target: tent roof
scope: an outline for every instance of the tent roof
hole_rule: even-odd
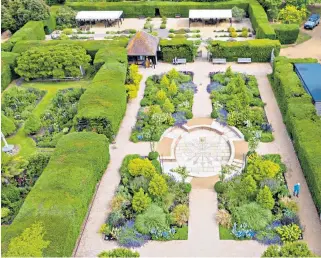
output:
[[[299,77],[304,83],[305,88],[312,97],[315,102],[321,102],[321,82],[320,78],[321,70],[321,64],[317,63],[303,63],[299,64],[295,64],[296,71]]]
[[[228,18],[232,18],[232,10],[230,9],[210,9],[208,10],[189,10],[189,18],[192,19],[211,19],[216,18],[221,19]]]
[[[157,52],[159,43],[159,39],[149,34],[144,31],[140,31],[135,34],[135,35],[129,42],[127,48],[127,52],[128,56],[155,56]]]
[[[112,20],[119,19],[121,16],[123,12],[124,11],[79,11],[76,16],[76,20],[85,20],[83,21],[90,20],[105,20],[109,19]]]

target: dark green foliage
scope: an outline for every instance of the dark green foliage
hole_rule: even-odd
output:
[[[225,185],[222,181],[217,181],[219,182],[216,182],[214,186],[214,190],[218,193],[223,193],[225,189],[226,186]]]
[[[281,44],[291,44],[295,43],[298,37],[299,33],[299,25],[297,24],[276,24],[272,25],[275,31],[276,35],[276,39],[278,39],[279,40]]]
[[[49,18],[48,19],[43,21],[44,25],[44,30],[47,35],[53,32],[56,28],[56,16],[52,14],[51,14]]]
[[[39,117],[33,114],[31,114],[26,121],[24,125],[24,130],[26,134],[31,135],[35,134],[40,130],[41,126],[42,126],[41,121]]]
[[[32,49],[27,51],[17,58],[17,67],[15,68],[15,72],[27,80],[35,78],[54,78],[77,77],[81,77],[81,72],[79,67],[82,66],[84,69],[88,67],[91,57],[86,54],[86,50],[80,46],[65,44],[60,45],[37,48]]]
[[[106,168],[109,158],[109,152],[108,141],[105,136],[92,133],[73,133],[63,137],[59,142],[52,156],[48,165],[26,199],[19,213],[11,225],[3,232],[2,239],[2,251],[6,252],[9,243],[11,239],[21,234],[24,229],[29,227],[36,222],[42,222],[46,233],[46,240],[50,241],[49,247],[45,249],[43,256],[71,256],[90,202],[96,186]]]
[[[168,40],[164,39],[160,41],[160,45],[162,54],[162,57],[163,61],[172,63],[171,62],[175,57],[179,58],[183,58],[187,59],[187,62],[191,62],[194,61],[195,53],[194,49],[195,47],[193,41],[190,41],[186,39],[174,39]]]
[[[12,80],[12,73],[9,64],[3,61],[1,61],[1,91],[5,90],[8,86]]]
[[[76,26],[76,22],[75,17],[76,17],[76,13],[74,10],[67,6],[61,6],[57,11],[55,15],[56,19],[57,27],[58,29],[71,28],[75,27]]]
[[[111,258],[120,257],[124,257],[128,258],[133,257],[140,257],[139,253],[137,251],[133,251],[129,249],[125,248],[115,248],[115,249],[108,251],[104,251],[99,254],[98,257],[103,257],[101,258],[108,257],[113,257]]]
[[[293,63],[314,63],[318,61],[315,59],[288,59],[284,57],[280,57],[275,60],[273,73],[271,82],[275,94],[288,131],[290,136],[293,140],[294,146],[313,198],[315,204],[320,214],[321,212],[321,129],[321,122],[317,116],[310,95],[305,90],[296,74],[293,70]]]
[[[8,136],[14,133],[16,129],[16,126],[14,120],[5,116],[5,115],[1,113],[1,132],[5,135],[3,136]]]
[[[151,160],[157,160],[159,156],[159,153],[157,151],[153,151],[148,154],[148,158]]]
[[[1,23],[2,31],[7,30],[14,32],[18,30],[30,21],[41,21],[45,20],[49,18],[49,7],[41,0],[16,0],[12,1],[2,1],[1,8],[1,12],[2,16]]]
[[[279,55],[281,45],[278,40],[260,39],[255,40],[241,41],[232,42],[216,41],[212,41],[210,48],[213,58],[225,58],[229,61],[237,61],[237,58],[251,58],[253,62],[269,62],[271,57],[271,53],[274,48],[275,57]]]

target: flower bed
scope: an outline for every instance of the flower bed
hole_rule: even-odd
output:
[[[141,107],[138,113],[136,124],[132,132],[131,139],[133,142],[142,141],[158,141],[165,130],[171,126],[176,125],[181,125],[187,122],[187,119],[191,119],[193,115],[192,112],[193,96],[197,89],[195,84],[192,81],[192,73],[188,72],[182,73],[173,69],[166,74],[160,75],[155,75],[148,78],[146,82],[146,87],[144,97],[141,101]]]
[[[105,240],[117,240],[120,246],[130,248],[143,246],[149,240],[167,241],[168,240],[183,240],[187,239],[188,233],[188,224],[189,210],[188,206],[189,200],[189,193],[191,190],[191,185],[187,183],[174,181],[175,179],[162,173],[157,152],[151,152],[147,158],[139,155],[129,155],[124,158],[120,171],[121,177],[121,182],[111,203],[111,212],[106,220],[106,224],[103,224],[100,231],[103,235]]]
[[[261,156],[255,153],[251,153],[247,158],[247,165],[241,175],[235,177],[228,181],[219,182],[214,186],[218,194],[218,209],[217,220],[218,224],[233,235],[235,239],[253,239],[265,245],[278,244],[297,241],[302,238],[303,228],[297,215],[298,209],[296,201],[291,198],[284,176],[286,169],[285,165],[281,161],[280,155],[267,155]]]
[[[230,66],[225,73],[218,72],[218,73],[210,73],[211,83],[208,85],[207,90],[211,95],[213,106],[213,110],[211,116],[228,125],[237,127],[244,135],[246,140],[250,140],[254,137],[257,138],[263,142],[268,142],[273,141],[272,128],[268,121],[263,107],[265,105],[261,99],[257,81],[255,76],[232,72]]]

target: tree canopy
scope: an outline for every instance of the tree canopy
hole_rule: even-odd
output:
[[[17,59],[17,67],[15,68],[15,72],[27,80],[35,78],[56,78],[73,77],[77,77],[81,76],[80,67],[81,65],[84,68],[88,67],[91,57],[86,54],[86,50],[79,46],[75,45],[63,44],[58,44],[60,45],[35,48],[33,48],[25,52],[19,57]]]
[[[17,31],[29,21],[36,21],[45,20],[49,18],[50,12],[48,7],[43,0],[2,0],[1,5],[1,31],[9,30],[13,32]]]
[[[75,16],[76,18],[76,12],[72,9],[70,7],[64,6],[62,6],[57,10],[56,15],[56,19],[57,27],[58,29],[71,28],[76,26],[76,21]]]

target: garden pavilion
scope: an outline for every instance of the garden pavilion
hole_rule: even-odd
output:
[[[194,9],[196,10],[189,10],[189,28],[192,22],[202,22],[204,26],[205,23],[216,24],[219,20],[224,19],[230,19],[230,23],[232,20],[232,10],[230,9],[214,9],[204,10],[200,10]]]
[[[123,15],[123,11],[81,11],[77,13],[76,18],[78,25],[82,25],[85,23],[89,22],[90,26],[91,26],[97,22],[102,22],[106,25],[104,27],[111,26],[117,23],[119,28],[119,23],[122,23],[123,18],[124,19]]]
[[[144,31],[140,31],[135,34],[135,35],[129,42],[127,47],[127,51],[128,59],[129,63],[142,64],[144,63],[146,59],[150,60],[150,58],[155,65],[157,62],[157,53],[159,50],[159,38],[151,35]]]

